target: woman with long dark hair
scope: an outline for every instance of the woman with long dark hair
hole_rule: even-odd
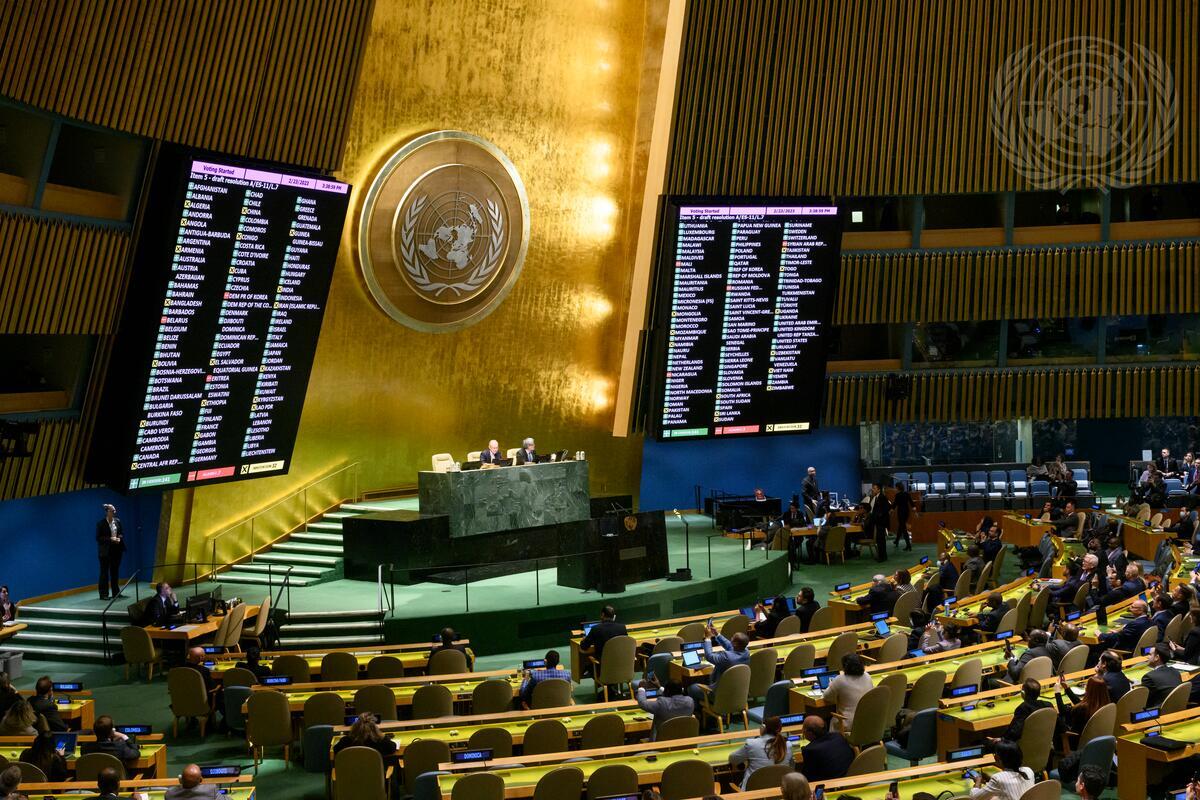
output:
[[[37,767],[46,775],[48,780],[52,782],[66,781],[68,777],[67,764],[63,755],[55,746],[56,736],[52,733],[46,732],[38,735],[33,741],[30,747],[24,750],[20,756],[20,761]]]
[[[1097,712],[1111,701],[1107,684],[1100,675],[1093,674],[1086,681],[1082,700],[1078,699],[1067,684],[1065,679],[1060,675],[1058,681],[1058,688],[1055,693],[1055,701],[1062,719],[1066,721],[1068,731],[1077,736],[1081,734],[1088,720]],[[1064,694],[1070,704],[1064,702]]]
[[[384,758],[396,752],[397,746],[394,740],[385,736],[377,724],[374,714],[367,712],[359,713],[357,718],[346,735],[334,745],[333,750],[335,754],[345,748],[353,746],[363,746],[377,750]]]
[[[741,788],[745,789],[751,775],[758,769],[775,764],[792,763],[792,745],[782,733],[782,726],[779,716],[764,719],[759,736],[749,740],[729,756],[729,763],[734,764],[745,763],[745,770]]]

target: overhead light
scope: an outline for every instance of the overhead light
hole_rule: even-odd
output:
[[[862,223],[864,219],[864,213],[860,210],[851,210],[851,223]]]

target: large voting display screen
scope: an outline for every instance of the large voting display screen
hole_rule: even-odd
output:
[[[651,428],[660,440],[797,433],[811,430],[819,424],[828,347],[827,332],[836,290],[842,222],[836,206],[827,198],[670,198],[666,198],[656,307],[657,365]]]
[[[89,478],[125,490],[178,487],[284,474],[288,470],[350,196],[347,184],[266,164],[253,164],[180,150],[159,155],[144,213],[127,296],[104,387],[88,461]]]

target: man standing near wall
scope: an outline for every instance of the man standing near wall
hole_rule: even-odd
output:
[[[115,506],[108,504],[103,504],[105,517],[97,522],[95,535],[97,546],[99,565],[98,591],[101,600],[108,600],[110,596],[116,597],[120,596],[119,575],[120,564],[125,548],[121,521],[117,518]]]

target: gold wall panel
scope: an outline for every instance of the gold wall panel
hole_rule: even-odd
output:
[[[852,324],[1080,317],[1120,315],[1183,314],[1200,312],[1200,245],[1194,241],[1069,248],[947,252],[911,252],[843,255],[834,322],[840,325]]]
[[[508,299],[480,324],[453,333],[420,333],[396,323],[374,304],[359,274],[347,225],[289,476],[195,489],[188,515],[173,512],[172,537],[187,530],[191,558],[202,555],[204,538],[344,463],[361,461],[363,489],[411,485],[434,453],[449,452],[461,460],[494,437],[505,447],[517,447],[524,436],[536,436],[540,449],[587,450],[594,493],[635,492],[640,478],[640,440],[611,436],[612,407],[619,367],[632,239],[624,235],[640,197],[643,177],[637,154],[644,150],[648,116],[641,100],[644,85],[653,93],[662,34],[655,36],[661,11],[640,0],[501,0],[484,4],[469,0],[443,0],[435,4],[378,2],[366,43],[341,177],[364,191],[380,159],[413,135],[440,129],[466,130],[492,141],[511,158],[525,183],[531,207],[531,235],[525,266]]]
[[[823,420],[824,425],[856,425],[861,422],[900,422],[985,421],[1026,417],[1038,418],[1188,416],[1196,414],[1195,398],[1200,390],[1200,365],[1152,367],[1090,367],[1022,371],[992,370],[946,374],[914,374],[910,398],[893,403],[886,400],[887,375],[828,377]]]
[[[1110,39],[1129,51],[1141,44],[1161,57],[1174,74],[1178,126],[1172,146],[1143,183],[1200,180],[1200,52],[1200,15],[1194,0],[1019,0],[689,0],[667,186],[673,193],[820,194],[921,194],[1013,190],[1027,186],[996,146],[990,125],[988,96],[994,75],[1009,54],[1028,44],[1039,49],[1068,37],[1093,36]]]
[[[348,123],[363,37],[371,17],[372,0],[0,0],[0,94],[65,116],[153,138],[311,167],[330,169],[338,167]]]

